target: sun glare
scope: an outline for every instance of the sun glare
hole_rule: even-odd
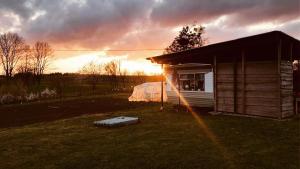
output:
[[[143,60],[138,60],[134,61],[130,60],[124,60],[121,65],[121,69],[126,69],[130,74],[134,74],[134,73],[139,71],[140,73],[141,71],[143,72],[147,75],[161,74],[162,70],[160,66],[161,65],[154,64],[149,61]]]
[[[232,160],[233,158],[231,154],[228,151],[221,143],[219,139],[217,137],[209,127],[206,123],[193,109],[190,105],[188,101],[182,95],[180,92],[173,83],[167,76],[164,76],[167,83],[170,84],[171,87],[173,91],[175,91],[176,94],[179,98],[184,106],[186,107],[188,111],[193,117],[201,129],[206,135],[214,144],[220,151],[225,159],[227,160],[231,168],[235,168],[235,165]]]
[[[122,71],[126,70],[129,74],[134,74],[137,72],[142,72],[146,74],[147,75],[151,75],[160,74],[162,71],[160,65],[154,64],[144,59],[132,60],[128,59],[128,55],[112,56],[106,56],[106,53],[103,51],[99,52],[95,52],[87,54],[82,54],[77,56],[65,58],[62,58],[54,60],[50,71],[53,72],[53,70],[60,72],[66,73],[67,72],[77,72],[85,65],[91,62],[95,62],[97,64],[104,64],[114,60],[119,62],[120,60],[120,67]]]

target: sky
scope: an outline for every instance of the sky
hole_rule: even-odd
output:
[[[162,54],[164,49],[171,43],[183,26],[197,24],[205,26],[206,30],[204,36],[210,44],[275,30],[280,30],[300,40],[300,0],[294,0],[181,0],[50,0],[0,0],[0,33],[15,32],[22,36],[29,45],[37,41],[48,41],[55,51],[48,72],[78,72],[83,65],[93,61],[99,63],[105,63],[111,60],[121,60],[121,68],[126,69],[130,72],[143,71],[150,74],[160,72],[160,67],[144,59],[148,57]]]

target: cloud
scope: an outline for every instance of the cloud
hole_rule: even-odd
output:
[[[203,24],[209,24],[214,22],[222,16],[226,16],[226,22],[223,22],[220,29],[226,27],[232,27],[239,28],[244,26],[268,22],[273,22],[277,24],[288,22],[299,18],[299,0],[254,0],[250,1],[246,0],[232,1],[216,0],[212,2],[208,0],[135,0],[37,0],[0,0],[0,22],[3,26],[1,31],[8,30],[18,31],[30,42],[37,40],[46,40],[58,46],[65,48],[87,48],[96,49],[118,45],[128,46],[129,43],[137,45],[137,43],[155,45],[168,42],[171,34],[166,32],[176,27],[195,22]],[[15,24],[17,19],[20,24]],[[155,44],[155,38],[159,39]],[[154,34],[160,36],[150,36]]]
[[[86,48],[100,48],[115,41],[123,35],[134,28],[135,23],[143,21],[147,15],[149,3],[151,6],[151,1],[145,1],[133,0],[129,1],[123,0],[104,0],[100,1],[96,0],[83,1],[77,2],[57,0],[48,4],[49,1],[44,1],[36,5],[36,8],[41,11],[45,11],[45,14],[34,20],[28,22],[25,28],[26,36],[31,37],[34,39],[39,38],[47,39],[54,43],[66,44],[67,47],[78,46]]]
[[[183,25],[197,23],[206,26],[206,36],[211,44],[212,43],[223,41],[273,30],[281,30],[297,38],[300,38],[299,28],[300,24],[300,0],[213,0],[107,0],[0,0],[0,32],[12,31],[21,34],[26,39],[28,43],[32,43],[38,40],[43,40],[48,41],[55,49],[103,49],[107,48],[114,49],[161,49],[167,47],[171,42]],[[163,51],[138,51],[134,52],[107,52],[106,54],[110,56],[127,55],[129,60],[140,59],[151,56],[161,54]],[[77,52],[56,52],[56,59],[63,58],[67,58],[80,54]]]
[[[220,16],[225,15],[230,16],[230,19],[227,24],[234,25],[240,25],[251,24],[270,21],[277,22],[284,22],[299,17],[300,0],[288,0],[284,1],[280,0],[241,0],[237,1],[231,0],[226,1],[222,0],[213,0],[215,1],[207,0],[196,1],[194,0],[164,0],[154,6],[151,16],[152,20],[157,22],[163,25],[177,25],[178,23],[185,24],[189,24],[195,21],[202,23],[212,21]]]
[[[32,0],[12,0],[0,0],[0,11],[2,12],[6,12],[11,13],[11,12],[19,16],[24,20],[26,20],[32,15],[33,3],[36,1]]]
[[[20,30],[21,22],[19,17],[13,13],[9,12],[4,12],[0,11],[0,25],[1,25],[0,29],[0,33],[3,32],[9,31],[14,32],[18,31]]]

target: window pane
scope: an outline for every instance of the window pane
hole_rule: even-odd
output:
[[[204,91],[204,81],[202,80],[197,80],[196,83],[196,90],[199,91]]]
[[[180,79],[184,79],[193,80],[194,78],[194,74],[180,74]]]
[[[194,74],[188,74],[188,79],[194,79]]]
[[[190,80],[181,80],[180,82],[181,90],[187,90],[187,91],[191,90],[191,85]]]
[[[180,90],[191,91],[204,91],[204,73],[198,73],[194,74],[180,74]]]
[[[180,74],[180,79],[188,79],[188,75],[186,74]]]
[[[196,74],[195,75],[195,79],[200,80],[204,80],[204,74],[202,73],[198,73]]]

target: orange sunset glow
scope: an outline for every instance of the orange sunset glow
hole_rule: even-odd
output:
[[[148,61],[144,58],[162,54],[164,50],[172,41],[184,25],[200,24],[205,27],[205,32],[204,36],[207,40],[206,44],[210,44],[273,30],[281,30],[297,38],[300,38],[299,25],[300,27],[299,1],[295,0],[287,1],[279,1],[275,3],[267,2],[262,4],[254,2],[245,1],[241,1],[225,4],[226,8],[219,8],[220,3],[217,0],[213,5],[208,1],[195,1],[191,0],[187,1],[180,0],[172,1],[167,0],[127,1],[105,1],[83,0],[73,0],[71,1],[58,1],[52,2],[49,6],[47,2],[39,3],[32,1],[25,1],[17,6],[12,2],[6,2],[0,8],[0,33],[4,33],[8,31],[18,33],[25,39],[28,44],[32,44],[38,40],[48,41],[54,50],[54,55],[47,71],[48,73],[55,72],[78,72],[84,64],[93,61],[100,63],[104,63],[110,60],[117,59],[121,61],[122,69],[132,73],[138,71],[142,71],[148,74],[156,74],[161,71],[159,66]],[[250,13],[259,15],[259,17],[251,16]],[[209,9],[204,7],[209,5]],[[264,10],[267,6],[268,10]]]
[[[300,169],[300,6],[300,0],[0,0],[0,169]]]

